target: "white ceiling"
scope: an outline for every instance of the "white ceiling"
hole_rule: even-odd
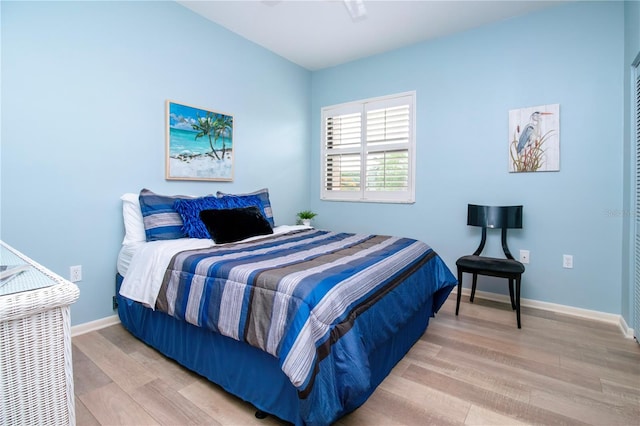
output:
[[[392,0],[312,0],[300,1],[270,0],[196,1],[177,1],[182,5],[241,36],[309,70],[318,70],[423,41],[440,37],[560,4],[559,0],[542,1],[512,0],[485,1],[481,0],[461,1],[455,0],[443,1],[421,0],[406,1]],[[366,16],[353,20],[346,6],[348,2],[356,5],[360,3],[364,5]]]

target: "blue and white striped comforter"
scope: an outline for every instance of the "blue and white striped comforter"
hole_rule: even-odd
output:
[[[312,386],[319,362],[330,352],[333,344],[351,331],[356,318],[390,292],[407,292],[397,307],[389,311],[387,317],[400,323],[415,312],[437,292],[443,293],[432,312],[436,312],[455,283],[455,279],[433,250],[423,242],[411,239],[385,236],[338,233],[312,229],[292,232],[255,241],[180,252],[173,257],[166,272],[155,308],[175,317],[262,349],[277,358],[283,371],[304,398]],[[440,277],[422,288],[401,289],[403,280],[435,258],[440,264]],[[352,354],[356,360],[365,354]]]

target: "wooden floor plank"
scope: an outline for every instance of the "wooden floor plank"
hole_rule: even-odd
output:
[[[432,320],[427,331],[363,405],[337,422],[338,426],[381,425],[506,425],[543,424],[640,425],[640,344],[624,337],[615,325],[532,308],[522,308],[522,330],[516,327],[515,314],[507,304],[478,299],[472,304],[464,296],[459,317],[455,315],[455,295],[451,296]],[[119,324],[73,338],[73,359],[78,425],[205,424],[267,426],[282,425],[282,421],[272,416],[260,421],[254,417],[255,408],[165,357],[136,339]]]
[[[387,413],[381,413],[377,410],[373,409],[373,404],[366,404],[353,412],[348,414],[336,422],[334,426],[404,426],[399,420],[395,420],[388,416]],[[427,423],[419,423],[423,425]]]
[[[80,399],[98,422],[102,425],[124,426],[129,425],[160,425],[145,409],[132,399],[130,395],[126,392],[116,383],[111,383],[80,396]]]
[[[100,424],[97,420],[86,407],[82,401],[77,397],[75,399],[75,407],[76,425],[81,426],[99,426]]]
[[[541,424],[563,424],[570,423],[572,419],[532,405],[515,400],[503,394],[473,385],[462,379],[453,379],[447,376],[429,370],[413,364],[403,375],[407,379],[433,387],[441,391],[504,415],[514,417],[520,421]]]
[[[74,390],[76,395],[81,395],[112,382],[111,378],[107,375],[82,351],[74,344],[72,344],[72,357],[74,369]]]
[[[488,359],[494,362],[504,364],[521,369],[535,372],[547,377],[551,380],[558,379],[572,383],[577,383],[585,387],[589,387],[597,390],[601,390],[601,384],[598,378],[591,376],[586,376],[578,372],[555,365],[555,363],[549,364],[547,360],[540,361],[534,356],[531,357],[518,355],[514,355],[512,350],[505,352],[488,348],[476,341],[469,342],[469,341],[464,342],[450,336],[449,330],[427,330],[425,338],[436,342],[447,349],[453,349],[457,351],[469,353],[481,359]]]
[[[121,326],[114,326],[108,327],[98,330],[98,333],[108,340],[126,354],[130,354],[136,351],[140,351],[143,348],[148,346],[137,339],[131,339],[130,334],[125,328]]]
[[[425,359],[415,359],[412,354],[408,354],[413,364],[452,378],[465,377],[465,382],[477,387],[499,393],[515,400],[528,403],[530,396],[530,387],[526,384],[521,383],[509,377],[497,374],[491,369],[479,369],[476,364],[472,365],[459,362],[459,357]]]
[[[177,391],[189,385],[200,378],[201,376],[183,367],[174,360],[167,358],[148,346],[144,345],[144,347],[130,353],[129,356],[139,362],[147,371],[155,377],[163,377],[170,386]]]
[[[94,332],[81,335],[73,339],[73,343],[108,376],[121,387],[125,390],[133,389],[145,384],[155,379],[153,375],[145,369],[142,365],[115,346],[99,332]]]
[[[601,387],[594,389],[590,386],[584,387],[577,383],[573,383],[557,379],[551,378],[545,375],[532,371],[486,360],[480,358],[463,352],[449,352],[448,350],[442,352],[443,357],[453,360],[458,364],[470,368],[475,368],[480,371],[490,371],[494,378],[493,380],[502,380],[508,382],[513,382],[513,386],[517,386],[529,389],[530,392],[535,390],[540,391],[544,391],[551,389],[561,394],[579,395],[586,399],[591,398],[601,400],[608,404],[616,405],[629,398],[622,398],[620,393],[613,394],[613,392],[605,393]],[[617,392],[623,392],[619,388]]]
[[[634,402],[636,402],[639,407],[640,405],[640,384],[637,380],[633,381],[633,375],[628,383],[622,383],[619,381],[613,381],[606,379],[601,380],[603,389],[603,393]]]
[[[531,404],[559,414],[565,416],[590,424],[614,426],[615,425],[625,426],[629,425],[640,424],[640,407],[634,403],[608,403],[598,398],[586,398],[578,394],[569,394],[556,392],[552,389],[547,391],[537,390],[532,391]]]
[[[379,390],[384,390],[389,394],[397,395],[413,403],[415,407],[419,407],[426,410],[435,418],[447,419],[447,422],[452,422],[458,424],[463,423],[469,411],[471,404],[467,401],[454,395],[443,392],[431,386],[416,382],[405,378],[400,375],[394,369],[394,374],[389,375],[380,385]]]
[[[209,382],[203,378],[194,382],[180,391],[183,396],[191,401],[203,411],[216,420],[219,424],[226,425],[267,426],[275,426],[284,423],[273,416],[260,420],[255,417],[256,409],[250,404],[226,392],[218,386]]]
[[[472,404],[465,420],[464,424],[470,426],[484,426],[488,425],[495,426],[522,426],[527,425],[527,423],[521,422],[514,418],[503,415],[476,405]]]
[[[198,408],[194,403],[180,394],[162,379],[158,378],[134,390],[131,394],[132,398],[150,414],[159,424],[168,426],[175,425],[208,425],[215,426],[221,424]]]
[[[380,388],[371,396],[368,405],[371,410],[378,415],[379,420],[373,424],[382,425],[386,424],[381,419],[388,419],[391,423],[405,425],[440,425],[444,426],[457,424],[448,416],[444,416],[439,413],[424,406],[416,403],[396,393],[390,392],[384,388]]]

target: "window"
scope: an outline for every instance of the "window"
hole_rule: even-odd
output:
[[[415,187],[414,183],[415,169],[415,113],[415,92],[371,99],[322,108],[321,185],[321,199],[328,200],[402,203],[412,203],[415,199]]]

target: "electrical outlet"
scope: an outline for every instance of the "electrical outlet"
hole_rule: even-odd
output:
[[[563,255],[563,268],[569,268],[569,269],[573,268],[573,256],[571,255],[565,255],[567,254]]]
[[[81,265],[77,265],[75,266],[71,266],[70,269],[70,281],[73,282],[78,282],[82,280],[82,267]]]
[[[529,250],[520,250],[520,256],[519,261],[524,264],[529,264],[530,254]]]

